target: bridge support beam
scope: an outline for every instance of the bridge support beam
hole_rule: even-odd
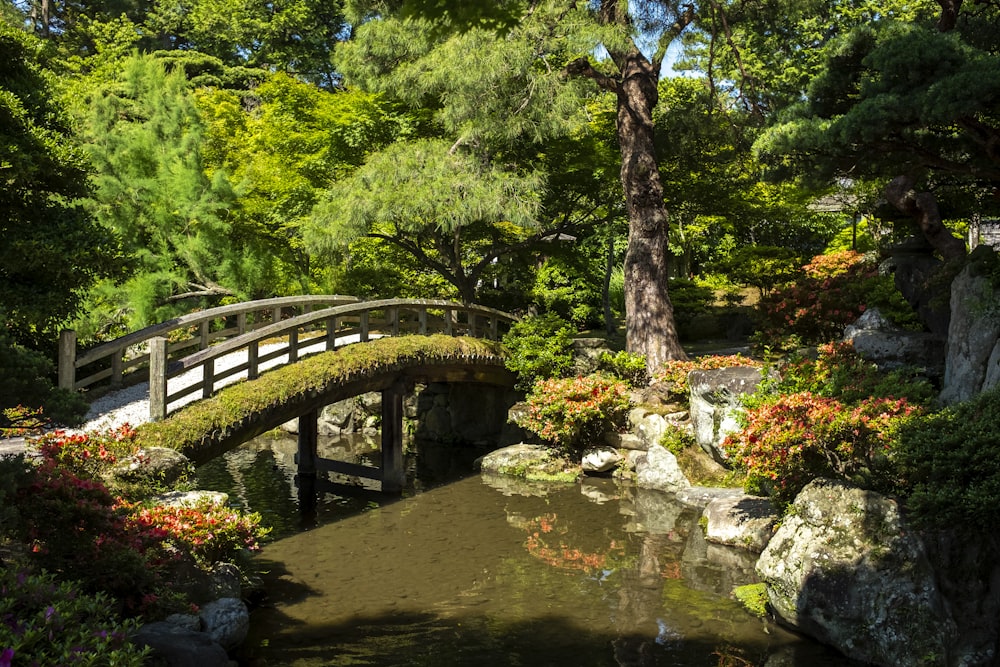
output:
[[[404,383],[398,382],[390,388],[382,391],[381,408],[382,413],[381,430],[382,472],[382,491],[388,493],[401,493],[405,482],[405,472],[403,462],[403,400],[405,392]]]
[[[314,409],[298,417],[298,441],[296,461],[297,465],[297,472],[300,477],[305,476],[316,477],[317,471],[318,447],[318,410]]]

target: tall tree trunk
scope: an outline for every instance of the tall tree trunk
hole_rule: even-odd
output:
[[[668,256],[668,216],[655,151],[652,111],[658,100],[658,72],[638,49],[633,49],[625,57],[621,80],[617,90],[617,129],[622,159],[621,176],[629,225],[628,245],[625,260],[626,346],[628,351],[646,355],[649,372],[653,373],[669,360],[687,358],[680,344],[668,290],[669,267]]]

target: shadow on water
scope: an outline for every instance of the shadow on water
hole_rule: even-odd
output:
[[[853,664],[818,645],[747,613],[731,596],[732,587],[753,581],[753,557],[744,551],[707,543],[698,524],[700,513],[667,495],[615,484],[612,480],[588,480],[582,484],[547,486],[469,474],[474,451],[422,445],[408,460],[408,488],[403,497],[388,498],[359,486],[319,493],[313,515],[301,517],[292,461],[294,438],[290,442],[253,441],[200,473],[202,486],[224,490],[275,528],[275,538],[257,559],[265,575],[266,600],[251,613],[251,634],[238,657],[241,664],[253,666],[446,665],[710,665],[825,666]],[[356,458],[372,458],[369,445],[330,443],[330,449],[345,448]]]

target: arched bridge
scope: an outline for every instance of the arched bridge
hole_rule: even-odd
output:
[[[151,423],[140,428],[141,442],[178,448],[200,463],[295,418],[300,418],[299,474],[313,475],[321,468],[381,479],[385,490],[397,490],[402,482],[402,398],[414,382],[469,382],[513,386],[514,376],[505,369],[497,339],[501,328],[514,320],[512,315],[486,307],[445,301],[398,299],[367,301],[337,295],[275,299],[231,305],[192,314],[139,331],[77,355],[74,333],[65,331],[60,343],[60,386],[83,389],[106,379],[112,387],[149,378]],[[316,424],[319,409],[328,404],[368,391],[382,391],[382,419],[383,468],[379,471],[316,458]],[[187,381],[175,389],[169,381],[187,373]],[[169,417],[181,405],[199,397],[204,399]],[[96,371],[78,378],[80,369],[97,366]]]

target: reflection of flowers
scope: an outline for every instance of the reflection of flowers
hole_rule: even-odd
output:
[[[556,526],[557,514],[549,513],[530,520],[524,526],[528,533],[525,546],[529,554],[547,564],[560,569],[581,571],[591,575],[609,569],[609,557],[615,554],[624,555],[625,546],[612,539],[605,552],[587,552],[569,545],[564,538],[569,532],[568,528]]]

